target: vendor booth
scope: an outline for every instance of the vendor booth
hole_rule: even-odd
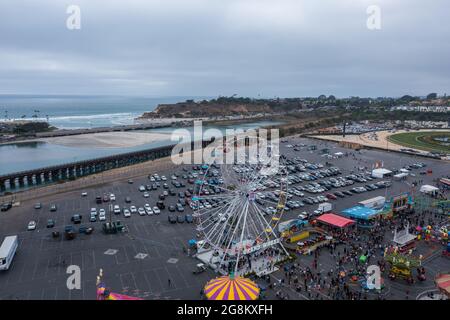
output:
[[[439,188],[429,185],[422,185],[420,188],[420,192],[423,193],[431,195],[434,195],[438,193],[439,192]]]
[[[368,207],[362,206],[356,206],[343,210],[341,213],[342,215],[356,221],[358,227],[362,227],[369,228],[373,227],[375,219],[379,216],[379,211],[376,210]]]
[[[380,178],[381,179],[387,176],[391,176],[392,175],[392,171],[389,170],[384,168],[379,168],[372,170],[372,177],[376,178]]]

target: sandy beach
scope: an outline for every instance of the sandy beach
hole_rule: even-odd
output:
[[[48,143],[70,147],[89,148],[121,148],[132,147],[155,142],[167,140],[170,140],[172,134],[168,133],[140,132],[133,131],[135,132],[113,132],[97,133],[80,135],[56,137],[40,139],[40,140]]]

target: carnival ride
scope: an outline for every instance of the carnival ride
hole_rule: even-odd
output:
[[[255,300],[259,298],[260,293],[260,289],[256,283],[249,279],[238,276],[234,276],[232,272],[229,276],[222,276],[211,280],[205,285],[204,290],[205,297],[209,300]]]
[[[276,228],[284,212],[287,198],[288,178],[287,170],[283,162],[284,157],[274,153],[271,147],[259,141],[257,148],[242,138],[237,137],[221,146],[217,147],[211,152],[212,156],[209,162],[203,165],[204,170],[202,175],[198,177],[196,184],[196,191],[192,199],[194,203],[194,211],[193,216],[197,224],[196,229],[202,240],[202,246],[198,248],[196,257],[215,270],[225,275],[233,272],[238,276],[253,272],[255,268],[248,265],[251,257],[262,256],[264,251],[277,247],[279,255],[270,255],[270,263],[254,261],[254,265],[269,272],[268,265],[273,269],[274,264],[286,259],[288,254],[282,245]],[[211,176],[216,176],[220,182],[211,184]],[[210,195],[208,188],[212,187],[219,192]],[[215,206],[203,205],[215,201]],[[269,213],[267,209],[268,205],[273,208]],[[231,157],[232,161],[226,161]]]
[[[448,298],[450,298],[450,274],[440,274],[436,277],[435,282],[437,287],[439,291],[443,294]]]
[[[121,294],[112,292],[108,289],[107,288],[105,284],[102,280],[103,276],[103,271],[101,268],[99,274],[97,277],[96,285],[97,289],[97,300],[144,300],[142,299],[137,297],[133,297],[126,295]]]
[[[418,271],[418,276],[419,280],[425,280],[425,269],[421,267],[421,257],[417,258],[413,257],[410,252],[406,254],[400,252],[397,247],[392,247],[390,248],[386,248],[384,255],[385,261],[389,263],[390,267],[389,274],[389,278],[392,280],[398,279],[396,278],[404,279],[410,284],[414,283],[413,270],[416,267]]]
[[[393,197],[386,201],[384,207],[379,212],[379,214],[385,217],[391,217],[396,214],[408,212],[414,208],[414,204],[413,197],[408,191]]]

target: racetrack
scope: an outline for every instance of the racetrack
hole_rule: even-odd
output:
[[[388,136],[389,141],[406,147],[418,149],[426,151],[432,151],[437,152],[450,153],[450,131],[421,131],[417,132],[407,132],[395,134]],[[436,138],[442,139],[442,141],[436,140]],[[447,138],[447,142],[443,141]]]

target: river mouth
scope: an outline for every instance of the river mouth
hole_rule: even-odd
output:
[[[49,138],[44,138],[37,140],[12,143],[0,145],[0,175],[5,175],[10,173],[29,170],[56,165],[92,159],[102,157],[160,147],[176,144],[179,140],[172,140],[172,134],[176,129],[171,127],[154,129],[122,132],[109,132],[59,137]],[[217,126],[204,126],[203,131],[212,128],[216,128],[225,133],[227,129],[241,129],[246,130],[259,128],[264,126],[281,124],[283,122],[260,121],[256,121],[251,123],[246,123],[239,125]],[[189,132],[193,138],[193,127],[185,127],[183,131],[185,135]],[[180,132],[173,137],[180,137]]]

